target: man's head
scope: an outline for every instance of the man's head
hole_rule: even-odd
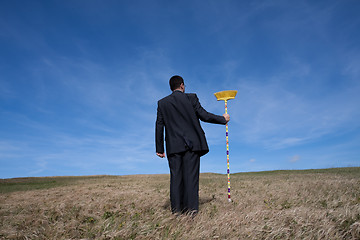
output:
[[[180,90],[184,92],[185,90],[184,81],[182,77],[177,75],[173,76],[172,76],[169,81],[170,88],[172,91],[176,90]]]

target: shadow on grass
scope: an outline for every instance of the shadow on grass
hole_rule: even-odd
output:
[[[199,204],[200,206],[211,202],[215,200],[215,198],[214,197],[210,198],[212,197],[203,197],[199,198]],[[163,206],[163,209],[167,210],[171,210],[171,204],[170,199],[168,199]]]

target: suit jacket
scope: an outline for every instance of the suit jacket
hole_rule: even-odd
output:
[[[180,153],[189,150],[200,153],[200,157],[210,151],[209,150],[205,135],[199,120],[206,122],[220,124],[226,124],[226,120],[223,116],[215,115],[206,111],[201,105],[196,94],[189,94],[178,91],[174,91],[172,94],[158,101],[157,115],[155,135],[156,141],[156,152],[160,153],[164,153],[164,126],[165,130],[166,152],[168,156],[175,153]]]

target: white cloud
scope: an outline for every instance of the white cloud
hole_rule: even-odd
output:
[[[316,80],[308,76],[308,86],[292,84],[289,86],[285,79],[273,80],[266,82],[258,83],[248,79],[240,80],[238,98],[232,102],[231,115],[232,124],[237,128],[235,131],[238,139],[244,139],[246,142],[260,144],[269,149],[277,149],[305,143],[329,134],[333,134],[344,129],[350,129],[359,127],[360,108],[356,105],[360,100],[360,96],[358,93],[360,90],[359,84],[354,84],[349,81],[349,86],[334,92],[331,87],[333,86],[310,82]],[[327,94],[322,96],[312,93],[317,90]],[[313,85],[317,87],[309,92],[309,85]],[[325,93],[328,88],[329,92]]]
[[[291,157],[290,162],[293,163],[298,162],[300,160],[300,156],[298,155],[293,155],[295,156]]]

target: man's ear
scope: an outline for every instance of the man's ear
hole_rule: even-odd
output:
[[[184,83],[181,83],[180,86],[182,89],[184,93],[185,91],[185,87]]]

